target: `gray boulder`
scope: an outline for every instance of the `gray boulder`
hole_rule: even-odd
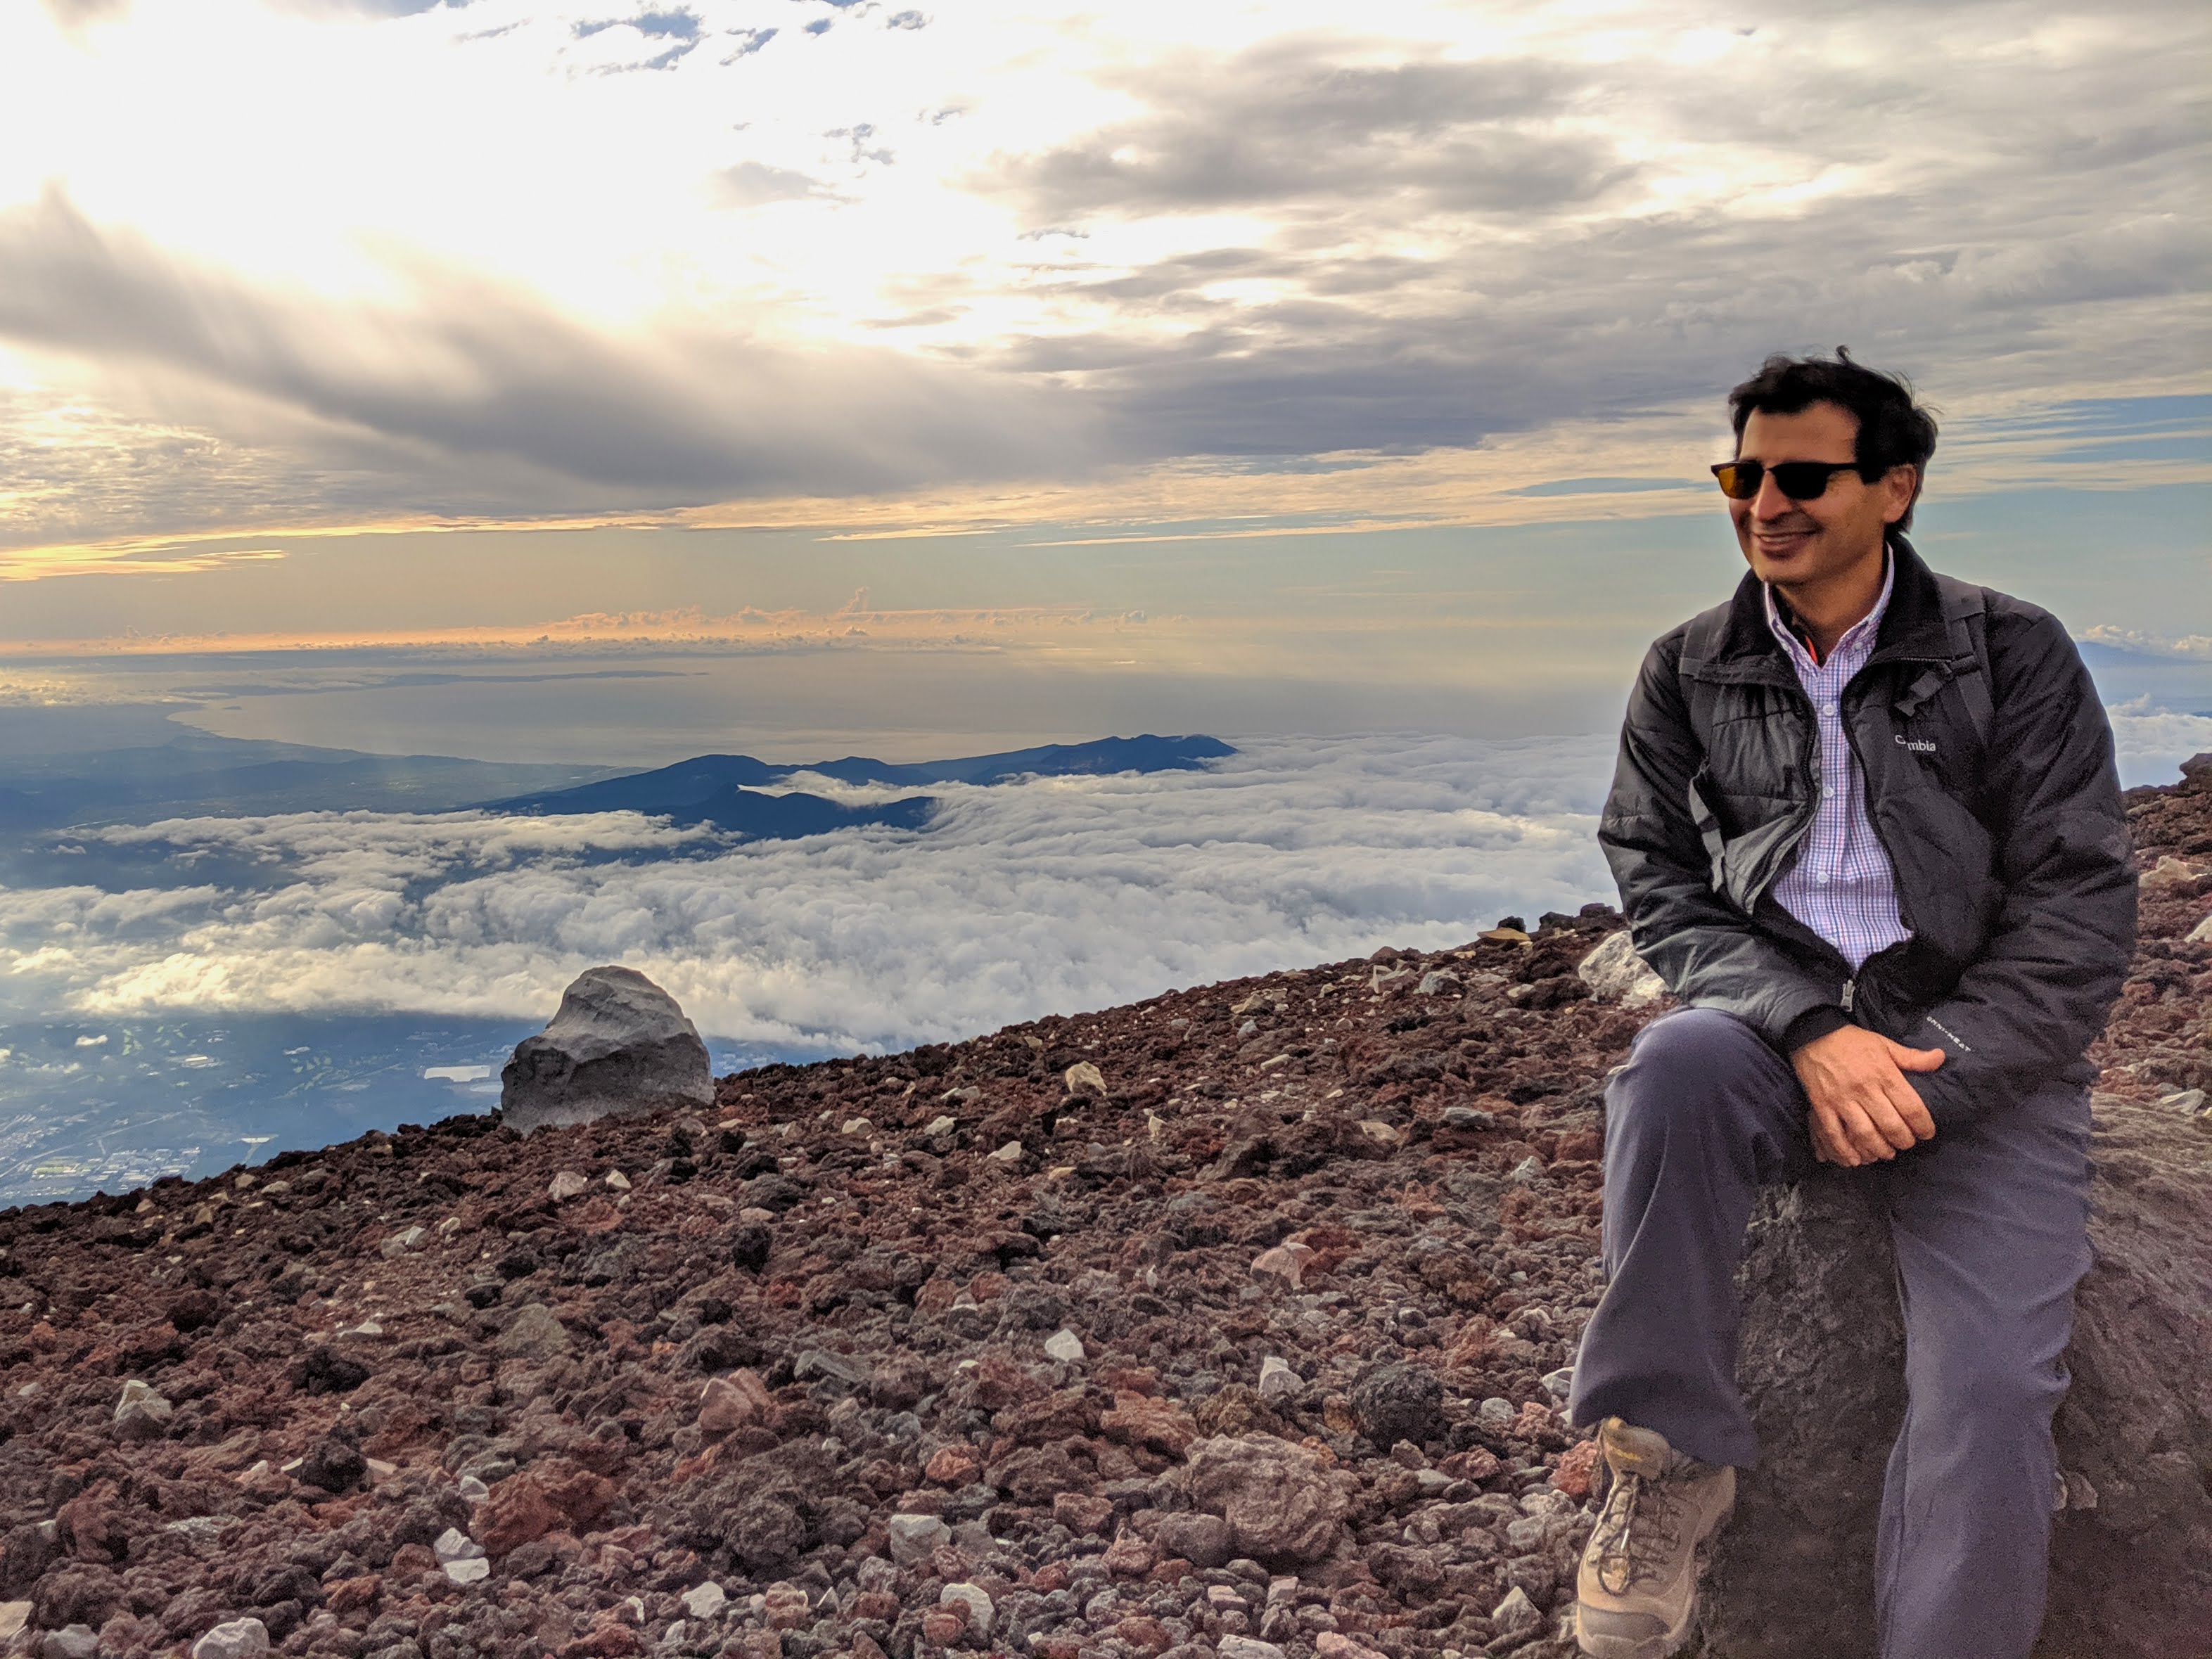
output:
[[[2074,1381],[2057,1426],[2067,1492],[2054,1531],[2051,1600],[2038,1659],[2155,1659],[2201,1650],[2212,1607],[2212,1216],[2203,1199],[2212,1182],[2212,1128],[2157,1107],[2097,1097],[2092,1242],[2098,1259],[2078,1294],[2075,1333],[2065,1360]],[[1799,1186],[1769,1194],[1754,1219],[1741,1281],[1746,1303],[1738,1370],[1763,1438],[1762,1464],[1741,1478],[1735,1520],[1722,1539],[1700,1606],[1701,1650],[1711,1659],[1872,1659],[1873,1536],[1886,1456],[1902,1415],[1902,1339],[1886,1231],[1844,1173],[1824,1170]]]
[[[586,969],[565,991],[560,1007],[544,1032],[523,1040],[502,1072],[501,1110],[505,1123],[525,1133],[544,1126],[586,1122],[604,1116],[712,1106],[714,1092],[707,1049],[697,1031],[674,1000],[642,974],[625,967],[606,966]]]

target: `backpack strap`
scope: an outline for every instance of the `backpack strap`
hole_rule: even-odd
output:
[[[1986,589],[1939,573],[1935,577],[1942,595],[1942,607],[1950,641],[1949,678],[1960,691],[1980,746],[1986,751],[1994,722],[1994,702],[1986,637]]]

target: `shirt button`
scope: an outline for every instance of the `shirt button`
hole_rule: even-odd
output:
[[[1822,885],[1829,884],[1830,876],[1825,872],[1819,874],[1816,878],[1817,884]]]

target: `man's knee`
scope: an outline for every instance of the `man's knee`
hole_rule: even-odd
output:
[[[2063,1365],[2050,1358],[2041,1344],[2008,1340],[2017,1334],[1992,1331],[1978,1340],[1947,1341],[1939,1355],[1908,1357],[1907,1378],[1916,1414],[1944,1422],[1963,1443],[1988,1438],[2002,1444],[2048,1426],[2065,1394],[2069,1381]]]
[[[1628,1062],[1613,1075],[1607,1090],[1608,1122],[1655,1122],[1692,1114],[1698,1123],[1709,1126],[1724,1113],[1725,1103],[1758,1100],[1789,1086],[1789,1074],[1776,1054],[1750,1027],[1732,1015],[1703,1008],[1671,1012],[1651,1023],[1635,1039]]]

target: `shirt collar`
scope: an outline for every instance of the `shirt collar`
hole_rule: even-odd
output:
[[[1875,603],[1867,615],[1845,631],[1829,654],[1829,659],[1870,637],[1878,629],[1890,599],[1895,576],[1896,562],[1885,545],[1883,581]],[[1821,665],[1784,617],[1784,603],[1771,583],[1763,583],[1765,608],[1770,629],[1792,655],[1802,655],[1817,667]]]

